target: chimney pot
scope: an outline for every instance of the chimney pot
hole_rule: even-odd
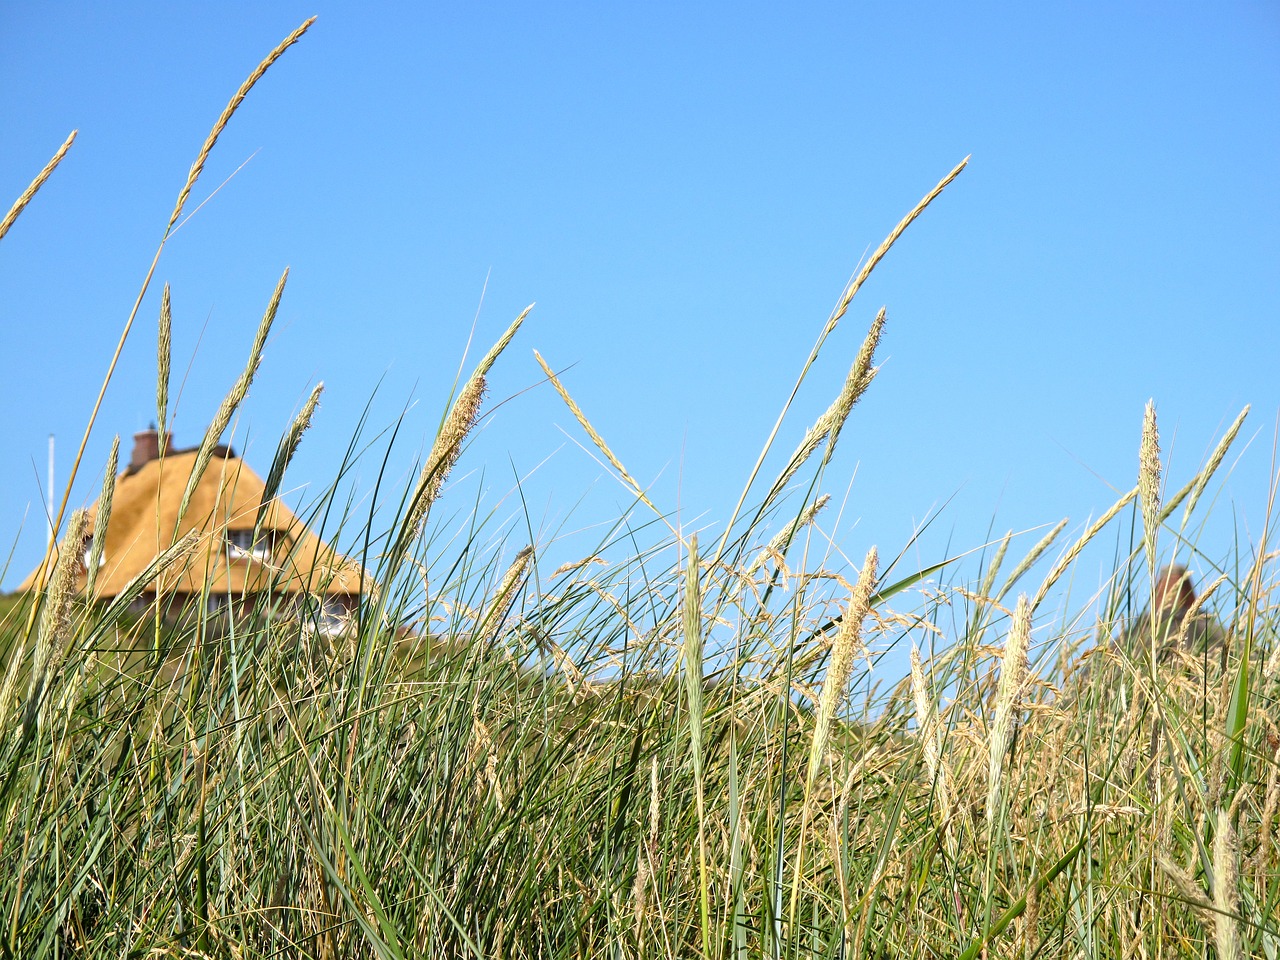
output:
[[[159,436],[154,424],[146,430],[134,434],[134,444],[129,467],[136,470],[148,462],[159,458]],[[166,433],[166,454],[173,452],[172,434]]]

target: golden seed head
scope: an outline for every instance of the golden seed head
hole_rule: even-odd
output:
[[[1217,818],[1213,844],[1213,864],[1214,874],[1213,893],[1215,941],[1220,960],[1239,960],[1242,956],[1242,946],[1237,921],[1239,910],[1239,839],[1232,825],[1229,810],[1219,808]]]
[[[1031,606],[1026,596],[1020,595],[1003,655],[994,716],[989,738],[989,783],[987,805],[987,824],[994,824],[1000,802],[1003,765],[1012,735],[1014,720],[1021,707],[1021,695],[1027,671],[1027,653],[1029,645]]]
[[[465,440],[478,420],[479,412],[487,386],[485,377],[478,373],[465,384],[449,413],[434,442],[422,471],[413,496],[409,529],[418,530],[425,521],[431,506],[438,497],[451,470],[460,457]]]
[[[1155,549],[1156,535],[1159,525],[1161,470],[1159,441],[1154,401],[1149,400],[1145,409],[1142,436],[1139,453],[1139,469],[1138,486],[1140,503],[1144,522],[1144,543],[1150,569],[1155,570]]]
[[[78,574],[83,567],[83,544],[89,528],[87,511],[78,508],[72,514],[64,537],[59,547],[44,602],[34,653],[23,732],[36,729],[43,714],[42,708],[49,678],[57,673],[71,635],[71,615]]]
[[[807,791],[811,790],[821,764],[825,756],[832,721],[844,697],[855,657],[866,652],[862,639],[862,623],[870,611],[870,602],[877,578],[878,556],[876,547],[872,546],[868,552],[844,614],[833,647],[831,659],[823,683],[806,779]]]
[[[96,508],[90,554],[87,560],[87,581],[85,590],[86,596],[92,597],[99,567],[101,563],[105,542],[107,528],[112,507],[116,483],[116,475],[118,467],[119,437],[115,436],[105,470],[102,490]]]

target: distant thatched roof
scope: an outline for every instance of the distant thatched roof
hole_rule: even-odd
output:
[[[192,530],[199,534],[198,544],[185,561],[165,571],[149,590],[165,593],[198,594],[207,586],[210,593],[239,595],[263,592],[296,594],[349,595],[360,593],[362,568],[321,541],[276,497],[267,504],[257,542],[252,536],[265,489],[264,481],[228,448],[219,447],[194,492],[184,518],[178,523],[178,507],[198,455],[195,450],[169,452],[163,459],[136,461],[118,477],[94,592],[97,597],[114,597],[166,547]],[[31,589],[52,565],[46,563],[28,576],[19,589]],[[88,572],[80,573],[80,587],[84,587]]]

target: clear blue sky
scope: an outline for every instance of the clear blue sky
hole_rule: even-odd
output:
[[[530,350],[542,351],[633,473],[688,524],[724,520],[818,331],[859,260],[948,169],[971,153],[971,166],[890,253],[829,343],[779,444],[785,454],[834,394],[877,308],[888,309],[882,372],[845,433],[826,487],[845,508],[825,525],[850,557],[897,551],[919,519],[955,494],[918,559],[982,542],[988,528],[1022,530],[1068,517],[1077,531],[1134,481],[1143,403],[1156,398],[1172,486],[1182,485],[1244,403],[1252,403],[1248,450],[1225,487],[1202,549],[1217,559],[1260,530],[1280,396],[1280,10],[1274,3],[886,4],[348,4],[7,3],[0,10],[0,204],[7,208],[73,127],[81,132],[71,154],[0,246],[0,350],[6,358],[0,424],[0,541],[14,556],[2,584],[13,587],[42,552],[46,436],[56,433],[63,480],[114,346],[191,161],[230,94],[265,53],[312,12],[320,19],[253,92],[218,145],[189,209],[246,164],[171,241],[105,404],[73,502],[93,500],[112,434],[127,438],[154,418],[154,325],[162,282],[173,285],[176,378],[178,443],[194,444],[238,370],[278,274],[293,268],[276,331],[232,442],[265,472],[279,435],[316,379],[328,385],[320,413],[289,475],[291,485],[327,483],[371,396],[370,426],[387,427],[410,404],[389,469],[402,483],[437,423],[474,320],[480,350],[530,301],[538,306],[491,378],[491,405],[505,399],[454,476],[483,481],[489,504],[546,459],[526,485],[535,524],[581,526],[608,516],[629,498],[574,441],[586,439],[540,376]],[[374,456],[351,479],[357,497],[369,494],[380,466]]]

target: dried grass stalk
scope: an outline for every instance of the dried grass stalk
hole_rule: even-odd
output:
[[[1214,880],[1213,884],[1214,934],[1219,960],[1240,960],[1243,954],[1238,922],[1239,910],[1239,839],[1232,825],[1229,810],[1219,808],[1213,842],[1213,858]]]
[[[175,528],[180,525],[190,504],[190,500],[198,486],[212,458],[214,452],[233,415],[247,395],[261,361],[262,351],[277,313],[281,299],[289,274],[287,267],[279,279],[264,315],[258,326],[246,365],[230,391],[225,397],[205,433],[198,451],[179,506]]]
[[[950,852],[954,854],[954,842],[951,822],[952,808],[948,775],[941,753],[941,732],[934,699],[927,686],[923,671],[919,650],[913,642],[910,656],[912,692],[915,706],[918,735],[922,745],[925,760]]]
[[[1013,531],[1009,530],[1001,540],[995,554],[989,564],[980,591],[980,596],[985,599],[994,599],[992,592],[996,578],[1005,558],[1013,536]]]
[[[5,236],[13,224],[46,181],[68,152],[77,135],[78,130],[73,130],[58,150],[23,193],[13,205],[0,223],[0,240]]]
[[[757,556],[746,569],[744,576],[747,580],[761,567],[768,558],[783,556],[797,534],[814,521],[816,517],[830,501],[830,496],[824,494],[811,504],[772,538],[769,543]]]
[[[472,376],[487,376],[497,359],[510,343],[535,305],[531,303],[518,315],[495,344],[490,349],[482,359]]]
[[[431,506],[439,496],[451,470],[460,457],[465,440],[477,422],[487,385],[484,375],[475,375],[465,384],[436,437],[420,476],[412,498],[409,517],[405,529],[415,534],[421,530],[427,519]]]
[[[57,675],[71,636],[72,605],[76,592],[77,576],[83,566],[83,543],[89,528],[87,511],[78,508],[72,514],[63,540],[59,548],[44,602],[34,654],[23,726],[23,737],[28,737],[38,729],[43,720],[43,707],[50,677]]]
[[[1065,518],[1060,521],[1039,541],[1033,547],[1019,563],[1006,581],[995,599],[998,603],[1027,571],[1034,566],[1056,540],[1069,521]]]
[[[119,449],[119,437],[115,436],[113,440],[105,470],[102,489],[97,504],[90,553],[87,559],[87,579],[85,591],[87,597],[93,598],[98,570],[102,563],[107,528],[112,507],[117,477]]]
[[[1136,486],[1123,496],[1096,521],[1085,532],[1063,555],[1053,566],[1038,590],[1031,604],[1032,613],[1036,610],[1054,584],[1077,558],[1087,544],[1127,505],[1139,494]]]
[[[167,282],[163,287],[158,329],[157,350],[157,385],[156,389],[158,442],[160,454],[163,458],[167,448],[168,420],[168,399],[171,371],[172,335],[172,320],[170,286]]]
[[[638,863],[633,893],[635,928],[637,942],[642,942],[642,933],[648,912],[649,890],[653,880],[653,866],[656,855],[660,824],[660,803],[658,769],[658,759],[654,756],[651,766],[649,818],[649,828],[647,837],[643,840],[637,854]]]
[[[1156,861],[1161,870],[1172,883],[1180,899],[1191,908],[1204,924],[1211,926],[1214,906],[1206,897],[1189,872],[1176,864],[1163,854],[1157,852]]]
[[[704,777],[703,737],[704,701],[702,606],[697,535],[693,534],[690,540],[685,580],[685,591],[682,615],[685,686],[690,730],[690,752],[695,788],[696,811],[698,819],[698,855],[700,886],[700,902],[704,954],[709,954],[709,890]]]
[[[968,165],[968,156],[951,171],[899,222],[866,262],[855,278],[846,288],[837,306],[828,320],[819,343],[832,331],[845,313],[859,290],[888,251],[912,222],[921,214],[962,171]]]
[[[482,359],[457,396],[434,441],[410,501],[410,509],[403,529],[410,536],[420,532],[428,517],[431,506],[439,496],[451,470],[460,457],[465,440],[478,421],[479,413],[487,387],[487,376],[497,359],[510,343],[533,308],[531,303],[517,317]]]
[[[595,445],[618,473],[624,482],[638,498],[657,514],[663,516],[662,512],[651,502],[641,487],[591,424],[581,409],[537,350],[534,350],[534,357],[558,394]]]
[[[1182,520],[1184,527],[1210,480],[1221,464],[1251,409],[1250,405],[1246,405],[1221,439],[1210,456],[1204,469],[1193,479],[1190,493]],[[1180,492],[1178,496],[1166,504],[1163,515],[1167,517],[1184,495]]]
[[[263,525],[268,507],[276,495],[283,480],[284,473],[296,452],[303,434],[309,429],[325,385],[321,381],[313,389],[298,415],[294,419],[280,442],[264,485],[263,496],[259,505],[255,525],[255,529],[260,529]]]
[[[1160,453],[1155,405],[1150,399],[1145,407],[1142,436],[1139,453],[1138,491],[1144,524],[1144,545],[1149,569],[1153,574],[1156,569],[1156,543],[1160,520],[1160,494],[1161,474]]]
[[[489,638],[491,631],[495,633],[522,583],[534,553],[532,546],[527,546],[519,550],[505,573],[491,604],[483,617],[477,632],[478,637]]]
[[[1277,747],[1271,759],[1260,824],[1257,850],[1255,854],[1255,866],[1259,889],[1265,888],[1265,878],[1275,851],[1274,829],[1277,821],[1277,814],[1280,809],[1280,747]]]
[[[166,233],[171,230],[177,221],[193,187],[200,175],[211,151],[232,117],[250,91],[267,71],[286,50],[300,39],[314,22],[316,18],[312,16],[292,32],[272,50],[241,85],[226,106],[208,135],[190,170],[170,217]]]
[[[810,796],[826,753],[833,719],[844,698],[855,658],[866,653],[862,637],[862,623],[870,611],[870,602],[877,576],[878,554],[874,545],[868,552],[834,642],[831,660],[824,678],[806,776],[806,797]]]
[[[831,404],[806,432],[787,464],[773,484],[765,502],[771,501],[786,485],[823,442],[828,441],[823,463],[828,462],[833,452],[835,442],[854,406],[874,378],[876,371],[871,365],[884,327],[885,313],[883,307],[875,319],[851,368],[840,393]]]
[[[1015,610],[1009,635],[1004,650],[993,721],[988,740],[989,762],[986,814],[989,831],[993,830],[1001,804],[1004,760],[1012,738],[1014,724],[1022,706],[1022,693],[1027,673],[1031,607],[1025,595],[1021,595]]]
[[[829,438],[822,462],[828,462],[833,454],[840,434],[854,406],[863,395],[873,380],[877,372],[872,363],[882,336],[885,319],[885,310],[882,306],[875,318],[851,367],[843,387],[828,412],[830,421]]]
[[[498,758],[496,749],[491,733],[480,717],[478,706],[473,706],[473,717],[472,740],[470,750],[472,764],[483,761],[483,779],[478,772],[474,784],[477,796],[482,797],[491,789],[498,809],[505,809],[506,799],[498,773]]]

